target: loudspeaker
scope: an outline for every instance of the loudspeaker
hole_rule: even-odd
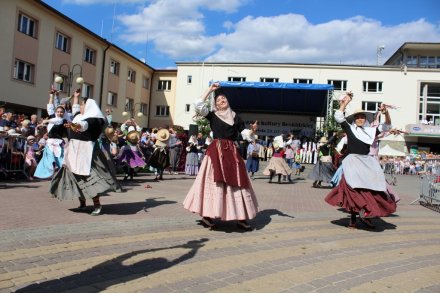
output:
[[[196,136],[197,138],[198,130],[198,125],[196,124],[191,124],[189,125],[189,129],[188,133],[189,137],[192,135]]]

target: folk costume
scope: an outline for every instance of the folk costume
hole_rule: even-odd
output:
[[[257,200],[243,160],[237,147],[237,143],[240,133],[245,127],[244,122],[228,105],[226,109],[220,109],[214,108],[210,111],[204,101],[209,96],[208,92],[204,99],[200,99],[195,102],[196,112],[209,120],[213,135],[213,142],[208,146],[197,176],[183,203],[184,208],[203,217],[201,223],[210,228],[214,225],[213,219],[219,219],[223,221],[238,220],[238,227],[248,230],[252,229],[246,221],[255,217],[258,211]],[[211,103],[215,108],[217,99],[227,99],[224,95],[219,94]]]
[[[192,135],[189,140],[186,149],[187,153],[186,155],[185,174],[192,176],[196,176],[197,175],[199,170],[198,151],[198,144],[197,140],[194,135]]]
[[[368,218],[387,216],[396,211],[396,204],[393,198],[388,192],[384,175],[379,163],[375,158],[369,155],[371,145],[374,141],[376,136],[382,131],[386,131],[390,128],[390,124],[381,124],[375,127],[369,126],[369,122],[373,120],[371,113],[358,111],[346,118],[341,110],[337,110],[334,115],[337,122],[341,124],[342,129],[346,132],[347,140],[347,154],[342,163],[342,175],[339,183],[325,198],[326,202],[332,205],[344,208],[347,212],[351,213],[351,219],[349,227],[355,227],[356,218],[356,214],[359,214],[361,221],[370,228],[374,227]],[[356,114],[362,114],[367,118],[363,126],[359,126],[354,123],[350,124],[354,119]]]
[[[273,143],[274,151],[273,155],[268,164],[263,172],[264,175],[266,175],[270,176],[269,183],[272,183],[272,179],[274,175],[278,175],[278,183],[281,183],[281,175],[286,176],[287,176],[289,182],[292,182],[291,178],[292,170],[288,165],[283,157],[283,149],[278,145],[278,141]]]
[[[149,161],[150,166],[155,169],[156,178],[155,179],[156,181],[163,180],[163,176],[164,170],[170,166],[170,156],[168,146],[168,141],[170,137],[170,132],[166,129],[159,129],[156,134],[156,139],[153,152]]]
[[[80,209],[86,208],[86,199],[92,199],[94,203],[94,210],[91,215],[99,215],[101,212],[101,205],[99,201],[99,194],[111,191],[120,191],[121,189],[111,168],[97,141],[105,126],[105,120],[101,111],[93,99],[86,99],[84,107],[84,113],[80,114],[80,104],[74,104],[72,108],[74,117],[71,128],[68,133],[69,140],[63,165],[51,181],[50,192],[52,195],[60,200],[65,200],[77,198],[80,200]]]
[[[317,162],[312,170],[308,175],[308,179],[314,180],[313,187],[318,188],[322,187],[321,184],[323,182],[330,184],[333,176],[335,172],[334,166],[332,161],[332,157],[331,150],[326,137],[322,137],[319,142],[318,153],[318,158]]]
[[[52,177],[55,171],[62,167],[64,157],[64,147],[65,143],[63,138],[67,137],[67,130],[63,125],[69,121],[70,121],[69,117],[66,113],[64,107],[60,106],[55,107],[54,103],[49,103],[47,106],[47,110],[49,117],[47,128],[48,134],[48,138],[45,145],[42,157],[38,164],[34,174],[34,177],[45,179]],[[60,107],[64,112],[64,116],[62,117],[57,116],[55,112]]]
[[[131,181],[133,179],[135,168],[144,168],[146,164],[145,160],[141,151],[138,144],[140,139],[139,133],[134,126],[130,126],[128,132],[126,136],[126,144],[120,149],[119,153],[116,158],[118,165],[122,165],[124,169],[124,180],[127,180],[129,176]]]

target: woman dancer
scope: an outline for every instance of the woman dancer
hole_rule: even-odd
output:
[[[387,131],[390,127],[390,118],[387,110],[384,112],[385,116],[385,123],[374,127],[369,126],[373,118],[371,113],[360,110],[355,112],[347,118],[343,117],[345,109],[353,96],[349,93],[340,105],[340,109],[335,112],[335,119],[346,133],[347,139],[347,155],[342,162],[342,176],[339,183],[325,198],[326,202],[332,205],[342,207],[351,214],[349,228],[356,228],[356,215],[359,214],[361,220],[368,228],[375,228],[370,218],[386,216],[396,211],[396,204],[392,196],[387,193],[387,188],[385,178],[379,163],[374,157],[368,155],[370,151],[370,146],[374,141],[376,136],[382,131]]]
[[[121,148],[117,157],[116,160],[118,163],[118,165],[123,165],[125,175],[123,180],[126,181],[130,176],[130,181],[132,181],[135,172],[135,168],[144,168],[146,164],[145,159],[139,147],[139,143],[140,137],[139,133],[133,125],[128,128],[128,132],[126,136],[126,145]]]
[[[237,143],[240,132],[245,128],[244,122],[230,107],[226,96],[220,92],[218,83],[213,83],[201,99],[195,102],[195,108],[198,113],[209,120],[214,139],[207,149],[198,174],[183,203],[185,208],[192,212],[197,213],[202,217],[201,223],[206,227],[213,228],[215,218],[223,221],[238,220],[238,227],[245,230],[253,230],[247,221],[255,217],[258,211],[257,200],[243,160],[237,148]],[[216,92],[211,103],[211,112],[205,102],[212,92]]]
[[[63,165],[52,180],[50,188],[50,193],[58,199],[63,200],[78,198],[80,202],[80,209],[86,209],[86,199],[92,199],[94,204],[94,209],[91,215],[95,216],[100,214],[102,209],[100,201],[100,194],[108,191],[120,191],[120,187],[108,164],[108,161],[101,150],[97,141],[105,126],[105,120],[101,111],[94,100],[85,98],[83,102],[79,106],[79,101],[80,89],[74,93],[73,102],[73,112],[74,118],[71,123],[66,123],[66,127],[70,128],[68,135],[69,140]]]
[[[42,122],[47,124],[48,138],[45,145],[42,158],[39,162],[33,176],[42,179],[46,179],[51,177],[54,175],[55,171],[59,169],[63,163],[64,155],[64,142],[63,138],[67,137],[67,130],[63,125],[69,121],[70,121],[64,107],[60,105],[56,106],[55,107],[54,100],[55,89],[50,91],[50,97],[47,106],[47,111],[49,115],[49,119]]]

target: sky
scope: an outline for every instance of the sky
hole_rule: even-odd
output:
[[[176,62],[249,62],[300,63],[320,63],[368,65],[383,64],[404,42],[440,42],[440,1],[434,0],[216,0],[43,0],[47,4],[156,69],[176,68]],[[378,48],[383,46],[381,54],[378,59]]]

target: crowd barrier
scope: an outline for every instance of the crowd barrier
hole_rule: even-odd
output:
[[[420,178],[420,197],[411,203],[419,202],[422,205],[435,211],[440,212],[440,176],[437,174],[423,174]]]
[[[25,155],[27,147],[27,141],[25,137],[17,136],[0,135],[0,172],[3,173],[5,178],[16,177],[18,173],[22,175],[28,180],[29,176],[26,170],[25,159]]]

